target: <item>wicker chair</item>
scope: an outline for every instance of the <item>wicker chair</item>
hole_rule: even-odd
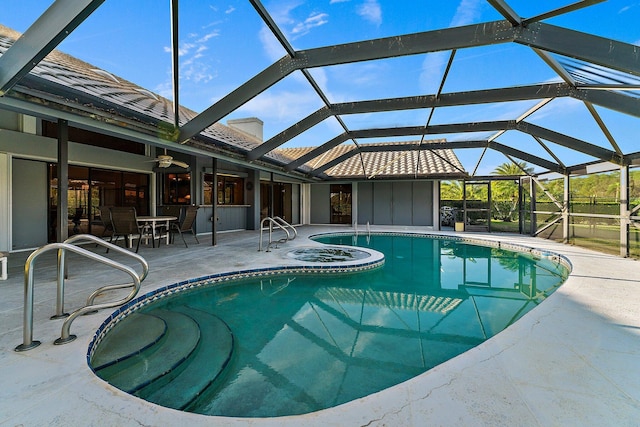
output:
[[[196,235],[194,230],[194,226],[197,214],[198,206],[188,206],[184,208],[184,209],[180,218],[178,222],[172,223],[170,228],[171,238],[171,242],[173,242],[175,233],[179,233],[186,247],[188,246],[184,237],[183,233],[190,232],[194,237],[197,243],[199,244],[199,241]]]

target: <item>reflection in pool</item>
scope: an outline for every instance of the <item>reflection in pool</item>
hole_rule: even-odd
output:
[[[374,235],[356,240],[351,236],[321,237],[318,241],[334,244],[356,244],[384,252],[384,268],[353,274],[280,274],[219,283],[159,299],[121,320],[98,345],[92,356],[91,365],[97,374],[119,388],[161,405],[204,414],[246,417],[268,417],[306,413],[348,402],[405,381],[479,344],[501,331],[537,305],[563,282],[568,273],[566,267],[547,259],[535,259],[527,254],[468,244],[449,239],[390,235]]]

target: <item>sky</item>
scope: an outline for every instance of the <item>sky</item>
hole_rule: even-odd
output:
[[[202,111],[286,54],[248,0],[206,1],[184,1],[180,3],[180,104],[197,112]],[[263,0],[263,4],[295,50],[300,50],[504,19],[486,0]],[[168,98],[172,98],[170,31],[170,6],[168,0],[107,0],[59,45],[58,49]],[[313,69],[309,71],[331,103],[431,94],[437,93],[450,52],[441,52]],[[458,50],[443,89],[444,93],[561,81],[556,75],[530,48],[510,43],[479,48]],[[295,72],[221,120],[258,116],[264,123],[264,139],[268,140],[324,105],[302,73]],[[544,22],[640,46],[640,0],[609,0]],[[533,123],[611,149],[611,145],[584,105],[572,99],[559,97],[526,119]],[[510,103],[436,109],[430,121],[432,125],[464,122],[514,119],[529,110],[536,102]],[[432,111],[422,110],[341,116],[349,130],[377,127],[425,125]],[[21,32],[25,31],[53,1],[47,0],[0,0],[11,4],[0,17],[0,23]],[[595,107],[624,152],[634,152],[635,139],[640,129],[637,118]],[[467,171],[484,175],[508,159],[500,153],[472,149],[455,151]],[[344,132],[340,122],[330,118],[289,142],[286,146],[317,146]],[[573,3],[575,0],[549,0],[541,2],[526,0],[506,0],[521,17],[530,17]],[[516,131],[509,131],[497,141],[553,161],[549,153],[529,136]],[[549,143],[549,148],[568,165],[594,160],[589,157]],[[428,137],[456,140],[488,138],[492,133],[437,135]],[[417,139],[406,138],[384,139],[393,142]],[[359,144],[383,140],[358,140]]]

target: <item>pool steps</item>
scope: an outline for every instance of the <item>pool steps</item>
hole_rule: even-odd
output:
[[[97,375],[122,390],[163,406],[178,409],[184,409],[209,387],[221,374],[231,358],[233,350],[233,336],[227,325],[216,316],[188,307],[178,307],[172,311],[157,309],[138,315],[160,320],[165,327],[162,331],[154,321],[145,320],[152,328],[135,328],[128,327],[129,319],[124,319],[110,335],[107,355],[100,351],[95,352],[92,359],[92,366]],[[150,345],[139,345],[133,338],[137,335],[140,341]],[[120,346],[120,350],[111,350]]]

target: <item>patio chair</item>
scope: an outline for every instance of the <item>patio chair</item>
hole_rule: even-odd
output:
[[[100,224],[103,228],[103,231],[100,237],[103,238],[108,233],[113,233],[113,226],[111,221],[110,212],[111,207],[107,206],[99,206],[98,208],[100,215]]]
[[[195,221],[197,214],[198,206],[187,206],[183,211],[177,223],[175,222],[171,224],[170,230],[171,236],[171,242],[173,242],[176,233],[180,234],[186,248],[188,246],[184,237],[183,233],[190,232],[194,237],[197,243],[199,244],[199,241],[195,233],[194,228]]]
[[[140,243],[145,234],[146,229],[139,226],[135,207],[111,207],[109,211],[113,231],[109,242],[116,244],[119,237],[124,237],[126,247],[132,247],[131,239],[138,239],[135,252],[137,253],[139,249]],[[115,236],[115,241],[112,240]]]
[[[74,225],[73,230],[73,234],[77,234],[80,233],[80,228],[81,220],[83,213],[84,212],[83,207],[77,207],[76,209],[75,207],[75,212],[72,218],[72,222]]]

